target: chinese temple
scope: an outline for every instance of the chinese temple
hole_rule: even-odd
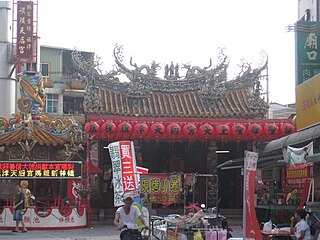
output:
[[[229,160],[243,157],[244,150],[255,150],[261,143],[287,135],[296,130],[290,119],[266,119],[268,105],[262,97],[260,80],[264,78],[264,73],[268,63],[266,59],[258,68],[253,68],[248,64],[243,64],[241,71],[234,79],[228,79],[227,71],[229,63],[228,57],[221,51],[215,65],[210,58],[208,66],[202,67],[185,64],[181,66],[172,62],[164,66],[163,77],[159,77],[161,65],[153,61],[150,65],[138,65],[132,58],[126,63],[123,53],[122,46],[116,46],[113,53],[115,61],[115,69],[105,74],[98,72],[99,62],[90,62],[82,60],[81,53],[73,51],[73,59],[87,84],[84,107],[87,115],[87,123],[84,130],[90,135],[94,135],[99,144],[100,165],[106,173],[112,169],[109,155],[106,146],[111,142],[119,140],[134,140],[137,165],[148,168],[151,173],[198,173],[197,183],[207,187],[196,187],[193,196],[193,202],[205,202],[210,204],[216,204],[214,190],[216,182],[213,177],[207,179],[199,177],[208,174],[219,175],[219,196],[221,200],[220,207],[229,208],[242,208],[242,183],[241,168],[231,169],[222,173],[217,170],[217,166]],[[113,193],[106,195],[108,207],[112,206]],[[101,186],[105,187],[110,179],[103,177]],[[125,76],[129,81],[120,81],[121,76]],[[223,151],[227,154],[217,154]]]
[[[68,189],[72,186],[72,179],[79,184],[82,178],[82,146],[82,133],[81,126],[71,117],[50,117],[42,112],[45,102],[44,78],[36,72],[27,72],[19,76],[20,96],[17,105],[19,112],[13,115],[10,119],[0,118],[0,183],[1,187],[0,200],[0,229],[8,229],[16,227],[12,219],[12,204],[15,186],[24,182],[24,190],[28,189],[29,194],[28,199],[26,193],[26,212],[23,217],[28,229],[56,229],[85,227],[87,222],[86,211],[84,207],[80,207],[80,201],[76,202],[78,196],[73,196]],[[33,201],[29,198],[31,194],[35,197]],[[73,186],[75,192],[80,189]]]

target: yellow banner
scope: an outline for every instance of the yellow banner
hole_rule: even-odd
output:
[[[298,130],[320,122],[320,73],[307,81],[296,87],[296,124]]]

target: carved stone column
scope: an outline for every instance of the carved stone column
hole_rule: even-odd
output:
[[[209,141],[208,144],[207,164],[208,168],[208,173],[213,175],[213,177],[209,177],[208,180],[208,184],[207,189],[208,189],[207,193],[208,205],[207,207],[217,207],[218,203],[218,186],[217,165],[217,159],[216,148],[217,150],[216,143],[213,141]]]
[[[143,166],[142,158],[141,147],[140,140],[134,140],[134,146],[135,150],[136,162],[137,166]]]

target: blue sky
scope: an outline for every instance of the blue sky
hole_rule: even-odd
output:
[[[154,60],[163,64],[172,62],[185,63],[190,62],[194,65],[202,66],[207,65],[210,57],[215,61],[220,47],[225,48],[230,60],[229,78],[232,79],[239,70],[237,66],[242,58],[256,65],[260,63],[261,59],[260,51],[264,50],[269,55],[270,95],[270,101],[285,104],[295,102],[294,33],[287,33],[285,27],[292,24],[297,20],[297,1],[289,0],[222,0],[199,0],[195,1],[185,0],[138,0],[134,1],[130,0],[92,0],[88,1],[80,0],[39,0],[39,33],[41,44],[70,48],[76,47],[83,50],[96,52],[103,60],[105,70],[111,70],[113,64],[112,51],[116,43],[124,45],[124,54],[128,62],[130,55],[138,65],[149,63]]]

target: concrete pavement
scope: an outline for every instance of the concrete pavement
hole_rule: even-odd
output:
[[[26,233],[12,233],[11,230],[0,230],[0,240],[12,240],[17,239],[22,240],[20,239],[29,240],[47,240],[45,239],[52,240],[119,240],[119,232],[115,230],[114,226],[109,222],[93,222],[92,227],[90,228],[71,230],[49,230],[47,231],[43,230],[39,231],[37,230],[29,231]],[[231,226],[234,232],[233,237],[242,237],[242,229],[238,221],[232,221]]]

